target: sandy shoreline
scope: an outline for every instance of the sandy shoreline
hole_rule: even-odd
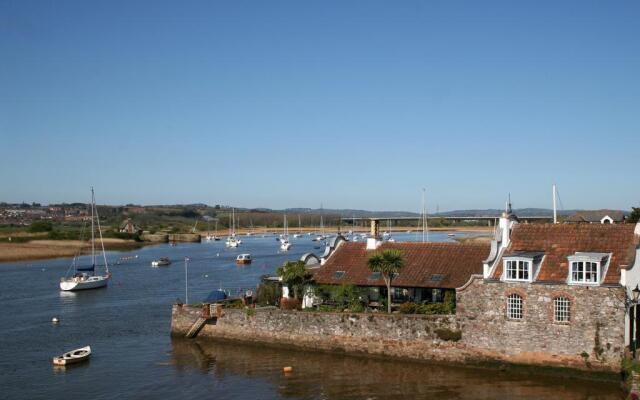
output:
[[[83,255],[90,251],[89,242],[85,242],[78,240],[34,240],[34,241],[23,243],[0,243],[0,263],[5,262],[18,261],[37,260],[75,256],[81,249]],[[104,238],[105,250],[120,250],[124,251],[139,248],[145,245],[144,243],[127,240],[108,238]]]

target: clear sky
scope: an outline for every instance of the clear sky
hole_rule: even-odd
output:
[[[564,208],[629,208],[640,203],[640,2],[636,1],[307,1],[61,1],[0,0],[0,201],[58,202],[87,200],[89,186],[95,186],[99,202],[114,204],[203,203],[259,207],[313,207],[416,211],[420,206],[422,186],[427,188],[429,209],[500,208],[510,191],[515,207],[551,207],[551,183],[557,182]]]

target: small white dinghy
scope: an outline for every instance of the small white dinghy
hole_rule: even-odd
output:
[[[53,358],[53,365],[64,366],[70,364],[81,362],[89,359],[91,354],[91,350],[90,345],[82,348],[70,351],[59,356]]]

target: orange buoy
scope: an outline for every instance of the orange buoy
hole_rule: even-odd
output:
[[[293,371],[293,367],[289,366],[287,366],[283,368],[283,372],[286,373],[291,373]]]

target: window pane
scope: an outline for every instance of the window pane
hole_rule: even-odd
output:
[[[554,320],[557,322],[570,322],[570,304],[569,299],[564,297],[554,298]]]
[[[511,319],[522,319],[523,314],[522,310],[523,306],[522,298],[516,294],[510,294],[507,299],[507,317]]]

